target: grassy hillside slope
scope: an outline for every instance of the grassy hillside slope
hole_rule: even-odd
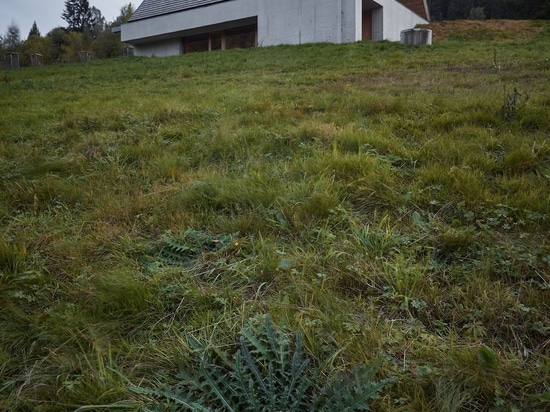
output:
[[[303,399],[310,400],[336,375],[342,384],[356,382],[357,365],[369,365],[373,374],[361,381],[372,409],[379,411],[468,411],[549,410],[550,361],[550,24],[536,22],[532,35],[504,40],[437,40],[432,47],[408,48],[392,42],[287,46],[188,55],[171,58],[131,58],[0,72],[0,411],[135,410],[158,401],[169,409],[167,398],[156,396],[162,387],[201,397],[200,389],[191,390],[185,374],[203,376],[196,381],[208,389],[202,404],[217,409],[219,402],[205,376],[228,380],[239,375],[237,353],[258,363],[244,363],[245,382],[261,384],[253,366],[280,383],[271,390],[274,400],[293,382],[303,384]],[[252,348],[248,358],[238,336]],[[275,331],[263,327],[267,313]],[[269,362],[284,371],[269,373]]]

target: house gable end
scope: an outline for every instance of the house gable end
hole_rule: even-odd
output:
[[[205,6],[230,0],[144,0],[136,10],[129,20],[131,22],[159,16],[182,11]]]

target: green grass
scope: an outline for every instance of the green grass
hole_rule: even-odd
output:
[[[133,410],[153,404],[148,390],[164,385],[179,387],[178,371],[195,369],[197,360],[188,343],[190,339],[228,358],[234,357],[242,328],[265,313],[283,330],[299,331],[319,388],[355,366],[379,362],[377,380],[392,379],[371,406],[380,411],[549,410],[550,345],[550,160],[549,73],[550,31],[548,27],[520,40],[436,41],[432,47],[410,48],[389,42],[336,45],[321,44],[206,53],[169,58],[126,58],[75,65],[49,66],[1,73],[0,91],[0,411]],[[512,99],[515,88],[522,98]]]

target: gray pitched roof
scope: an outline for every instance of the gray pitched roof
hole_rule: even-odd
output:
[[[213,4],[229,0],[144,0],[128,21],[134,21],[149,18],[181,11]]]

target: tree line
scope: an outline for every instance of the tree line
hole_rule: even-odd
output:
[[[431,17],[433,21],[465,19],[550,19],[550,0],[428,0]]]
[[[3,57],[5,52],[14,52],[20,54],[20,65],[27,66],[31,64],[31,55],[40,53],[44,64],[74,62],[79,60],[81,51],[90,51],[95,58],[108,58],[122,55],[125,45],[120,42],[120,33],[113,33],[112,28],[128,21],[134,11],[133,4],[129,3],[121,8],[119,16],[113,21],[107,22],[99,9],[90,5],[88,0],[66,0],[64,9],[61,16],[67,23],[67,27],[56,27],[43,36],[40,31],[35,21],[24,39],[20,29],[15,23],[9,25],[4,35],[0,35],[0,51]]]

